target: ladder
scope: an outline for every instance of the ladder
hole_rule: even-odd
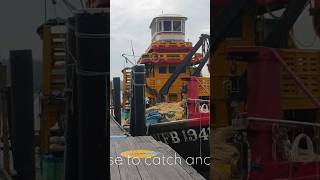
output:
[[[131,68],[126,68],[122,70],[123,76],[123,93],[122,98],[123,96],[122,105],[123,107],[127,104],[129,103],[129,99],[131,92],[131,85],[132,81],[131,74]]]
[[[153,89],[156,89],[156,81],[155,83],[156,79],[154,78],[150,78],[148,82],[149,83],[148,86]]]
[[[42,85],[43,91],[43,96],[50,96],[54,92],[63,92],[65,84],[65,65],[67,53],[66,50],[66,33],[64,32],[54,31],[54,27],[48,26],[44,26],[43,33],[43,87]]]
[[[62,27],[48,25],[44,25],[42,33],[43,41],[43,53],[42,76],[42,82],[41,111],[41,127],[40,132],[41,140],[40,145],[42,153],[48,153],[50,150],[50,141],[49,143],[50,136],[50,130],[53,126],[57,124],[62,115],[61,110],[61,104],[58,103],[57,99],[63,99],[64,94],[65,82],[65,67],[67,55],[66,46],[66,31],[63,30]]]

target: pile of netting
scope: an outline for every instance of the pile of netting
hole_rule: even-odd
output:
[[[233,137],[233,134],[232,127],[226,127],[222,128],[218,128],[213,131],[213,139],[212,141],[214,142],[213,149],[213,164],[214,170],[213,175],[214,179],[224,180],[228,180],[231,179],[231,174],[232,168],[234,168],[235,167],[240,156],[240,153],[237,148],[230,143],[230,141]]]
[[[180,120],[184,119],[185,110],[182,102],[176,102],[172,103],[160,103],[147,109],[146,110],[146,123],[148,124],[152,124],[164,122],[168,122],[173,121]]]

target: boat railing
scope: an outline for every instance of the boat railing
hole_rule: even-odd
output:
[[[274,160],[278,160],[280,158],[285,161],[302,162],[319,162],[320,160],[319,149],[316,148],[319,147],[319,136],[318,138],[320,123],[316,122],[309,122],[294,120],[278,119],[272,118],[250,117],[245,118],[235,119],[232,122],[233,129],[241,131],[243,130],[252,129],[250,131],[257,129],[258,132],[262,127],[266,133],[269,132],[272,139],[272,156]],[[301,142],[304,142],[304,147],[300,146]],[[283,153],[281,157],[279,157],[279,153]]]
[[[193,104],[191,103],[195,103],[195,105],[193,106],[187,106],[189,107],[188,111],[189,115],[191,113],[206,114],[210,113],[210,100],[200,99],[195,99],[189,98],[188,97],[187,102]],[[193,108],[195,109],[192,109]]]
[[[206,77],[199,77],[195,79],[198,81],[200,87],[199,88],[199,96],[210,96],[210,78]]]

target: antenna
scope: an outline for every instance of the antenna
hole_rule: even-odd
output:
[[[125,54],[121,54],[123,55],[121,56],[125,58],[125,63],[129,63],[133,65],[134,66],[136,64],[134,63],[127,58],[126,56],[129,56]]]
[[[133,56],[135,63],[136,64],[137,63],[135,57],[135,53],[134,52],[132,40],[130,41],[131,43],[131,45]]]
[[[47,0],[44,0],[44,23],[46,23],[47,19]]]

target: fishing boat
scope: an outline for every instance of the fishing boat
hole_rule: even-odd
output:
[[[185,41],[185,24],[187,17],[175,14],[163,14],[154,18],[150,24],[151,36],[151,43],[144,54],[142,54],[137,63],[145,65],[145,76],[146,88],[145,92],[146,104],[146,113],[147,135],[153,136],[156,140],[164,142],[170,146],[191,164],[200,172],[208,172],[210,160],[209,157],[210,152],[209,143],[209,133],[210,111],[209,104],[210,88],[209,77],[202,77],[201,70],[208,59],[209,35],[201,35],[199,42],[194,47],[191,42]],[[132,70],[129,66],[122,70],[123,75],[122,104],[125,120],[128,116],[131,93]],[[196,163],[195,159],[202,159]],[[201,52],[197,49],[203,47]]]

